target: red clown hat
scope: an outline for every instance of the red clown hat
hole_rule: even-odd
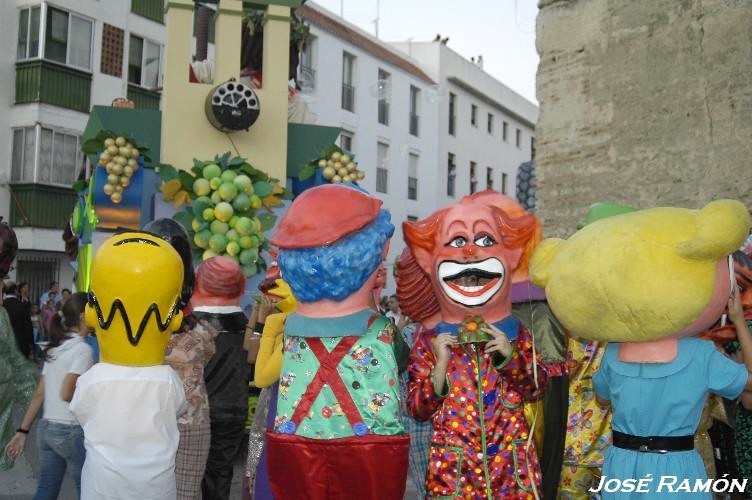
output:
[[[331,244],[373,222],[378,216],[382,202],[356,189],[340,185],[329,184],[315,187],[305,191],[296,198],[281,220],[271,243],[279,248],[290,249],[317,247]]]

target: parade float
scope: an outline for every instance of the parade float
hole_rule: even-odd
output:
[[[121,98],[111,106],[94,106],[83,135],[82,148],[89,161],[88,175],[73,186],[79,197],[74,209],[66,243],[76,274],[76,289],[88,291],[90,262],[96,249],[116,230],[137,229],[157,218],[172,217],[186,228],[193,243],[194,265],[218,254],[236,260],[249,280],[244,304],[248,303],[267,265],[267,235],[294,196],[317,184],[361,181],[365,174],[358,169],[354,154],[333,145],[341,129],[307,123],[291,123],[297,116],[306,122],[310,112],[293,110],[304,105],[288,83],[296,73],[298,54],[308,38],[308,28],[295,18],[293,11],[301,1],[277,0],[221,0],[208,11],[213,24],[214,59],[205,61],[206,50],[195,49],[197,56],[191,53],[195,16],[201,17],[207,7],[189,0],[170,1],[165,8],[166,35],[161,109],[144,109]]]

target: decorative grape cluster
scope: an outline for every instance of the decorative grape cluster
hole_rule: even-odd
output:
[[[194,235],[193,240],[195,245],[204,251],[202,256],[204,260],[222,254],[240,263],[247,277],[256,274],[260,248],[264,238],[261,221],[253,214],[261,205],[263,200],[254,192],[254,186],[249,176],[229,169],[223,171],[218,164],[210,164],[203,167],[202,176],[195,179],[192,189],[196,197],[191,206],[193,217],[191,224]]]
[[[104,193],[109,196],[113,203],[120,203],[122,200],[122,192],[130,183],[132,177],[139,168],[138,159],[141,154],[139,150],[122,136],[114,138],[108,138],[104,140],[104,149],[100,155],[98,161],[100,165],[104,167],[107,173],[107,181],[103,189]]]
[[[326,179],[334,183],[351,182],[362,181],[365,177],[365,172],[357,170],[357,165],[348,154],[334,151],[329,158],[323,158],[318,161],[318,166],[323,169],[322,175]]]

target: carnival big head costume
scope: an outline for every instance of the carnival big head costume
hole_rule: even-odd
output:
[[[286,317],[282,370],[274,431],[268,435],[268,459],[271,484],[276,497],[324,499],[337,498],[392,499],[402,498],[405,486],[409,437],[405,435],[399,416],[398,361],[407,355],[393,324],[370,308],[379,267],[385,256],[393,229],[389,213],[381,209],[381,202],[358,189],[339,185],[326,185],[307,190],[295,200],[281,221],[272,243],[279,248],[278,260],[282,277],[289,284],[298,303],[297,312]]]
[[[162,364],[170,334],[181,325],[182,317],[180,302],[184,271],[180,257],[171,245],[160,238],[144,233],[129,232],[120,234],[107,240],[96,253],[91,268],[91,285],[86,313],[87,323],[96,329],[101,352],[101,362],[129,366],[149,366]]]
[[[693,439],[707,394],[712,393],[735,400],[745,388],[749,377],[746,368],[725,357],[710,342],[691,337],[715,322],[728,301],[732,285],[728,256],[747,238],[750,221],[746,208],[737,201],[721,200],[710,203],[700,210],[660,208],[619,215],[594,222],[576,233],[567,241],[553,239],[544,241],[533,256],[531,274],[534,283],[545,287],[549,303],[557,316],[571,333],[582,338],[609,342],[593,381],[596,394],[611,403],[613,418],[613,445],[606,454],[602,475],[615,479],[642,478],[648,475],[675,476],[693,483],[706,477],[702,460],[694,450]],[[628,498],[628,493],[604,494],[604,498]],[[660,493],[652,489],[653,497],[660,497]]]
[[[105,241],[94,256],[91,267],[91,286],[85,314],[87,323],[95,328],[100,346],[100,361],[78,378],[70,409],[84,429],[87,457],[82,471],[81,498],[86,500],[104,498],[175,498],[175,457],[179,440],[177,417],[185,411],[186,403],[182,382],[172,368],[163,364],[167,344],[172,333],[178,329],[182,321],[181,301],[184,273],[182,260],[170,243],[154,235],[143,232],[126,232],[112,237]]]
[[[190,302],[194,317],[200,321],[205,321],[219,333],[215,339],[215,353],[204,368],[204,376],[209,400],[211,423],[211,445],[202,487],[204,496],[210,498],[228,498],[233,474],[233,460],[241,445],[241,437],[248,415],[248,365],[243,343],[248,320],[240,307],[240,302],[246,288],[246,279],[238,263],[228,257],[218,256],[203,261],[197,270],[195,288]]]
[[[511,288],[514,271],[529,258],[540,231],[535,217],[526,213],[511,215],[500,208],[501,201],[490,191],[463,198],[460,202],[438,211],[422,221],[404,223],[403,228],[409,251],[400,261],[396,278],[401,307],[414,319],[424,323],[411,354],[407,405],[410,412],[418,419],[433,419],[434,428],[426,487],[430,496],[469,496],[520,498],[532,495],[541,482],[537,459],[523,412],[523,402],[536,399],[546,382],[546,370],[538,370],[529,333],[512,314]],[[437,360],[431,344],[442,332],[458,336],[452,348],[443,391],[436,393],[434,372]],[[505,357],[498,352],[486,353],[483,335],[467,335],[491,324],[511,342],[511,352]]]
[[[587,339],[614,342],[649,343],[650,350],[640,349],[648,362],[654,356],[658,362],[674,353],[676,339],[697,334],[712,325],[719,317],[727,302],[731,285],[728,256],[744,242],[749,230],[749,213],[741,203],[729,199],[710,203],[701,210],[658,208],[620,215],[600,220],[580,230],[568,240],[550,239],[544,241],[534,255],[532,278],[535,283],[545,288],[550,305],[562,323],[572,334]],[[638,353],[629,347],[622,355],[640,360]],[[599,309],[598,316],[588,313]]]

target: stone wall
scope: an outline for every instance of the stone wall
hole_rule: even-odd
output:
[[[600,201],[620,203],[642,208],[661,206],[699,207],[715,198],[738,198],[752,208],[752,0],[540,0],[536,42],[540,57],[537,83],[540,117],[537,127],[538,213],[548,237],[570,235],[590,204]]]

